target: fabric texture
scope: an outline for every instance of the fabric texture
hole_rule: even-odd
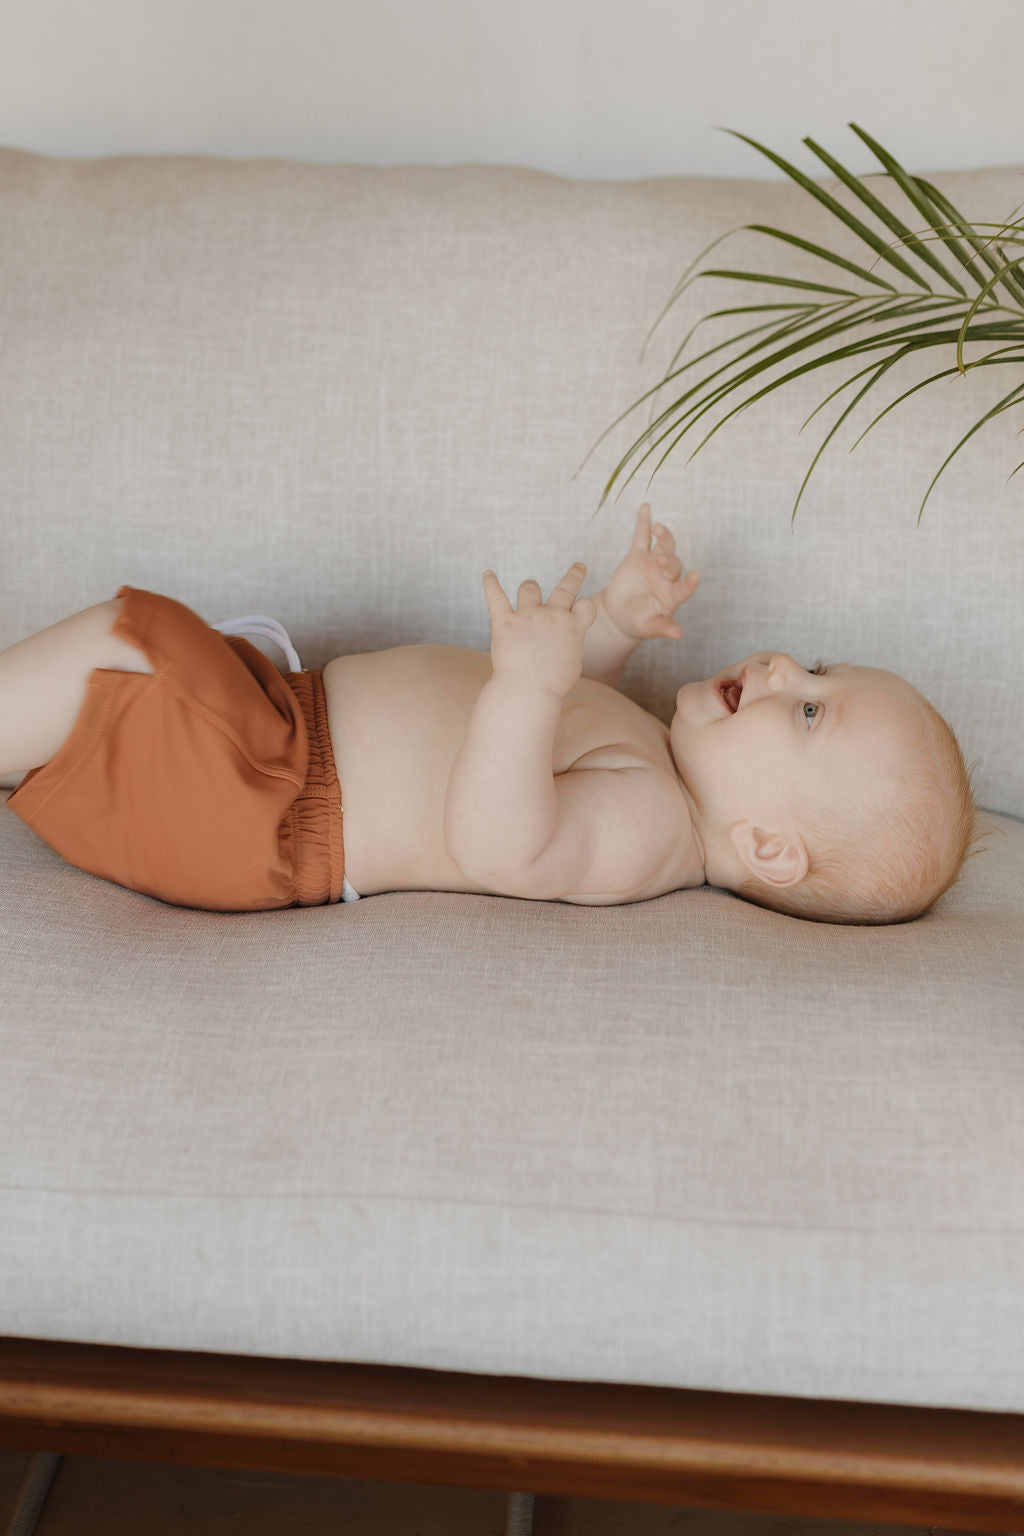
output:
[[[153,675],[95,668],[89,675],[86,697],[66,743],[47,764],[28,773],[9,799],[9,807],[66,860],[81,869],[170,903],[218,911],[260,910],[341,900],[344,870],[341,796],[330,740],[321,672],[282,675],[247,639],[220,635],[187,607],[165,596],[122,586],[116,595],[123,600],[113,632],[142,650],[154,667]]]

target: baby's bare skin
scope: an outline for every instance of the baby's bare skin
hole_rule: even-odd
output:
[[[625,662],[643,639],[683,633],[672,614],[697,589],[698,573],[684,575],[671,532],[652,520],[647,504],[640,509],[631,548],[602,593],[579,597],[585,566],[575,564],[544,603],[537,582],[523,582],[515,609],[490,571],[482,579],[492,627],[491,651],[423,644],[336,659],[323,670],[329,725],[342,790],[347,879],[362,896],[395,889],[447,889],[601,905],[642,900],[705,881],[704,860],[666,726],[616,690]]]
[[[361,896],[399,888],[492,892],[497,888],[467,878],[447,850],[444,834],[446,797],[452,769],[482,688],[493,675],[489,653],[453,646],[413,645],[382,652],[336,658],[323,669],[331,738],[343,794],[346,876]],[[565,894],[564,899],[590,905],[641,900],[703,881],[703,865],[694,846],[690,818],[664,724],[607,684],[583,677],[564,696],[553,743],[553,775],[600,773],[609,854],[602,866],[605,888]]]

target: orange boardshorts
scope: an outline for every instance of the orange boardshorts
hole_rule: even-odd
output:
[[[322,671],[282,673],[248,640],[215,631],[186,606],[164,596],[122,585],[116,596],[125,599],[113,632],[141,649],[155,669],[152,675],[101,669],[91,671],[86,698],[68,738],[53,759],[28,773],[6,803],[71,865],[172,904],[218,911],[262,910],[338,902],[345,886],[341,793],[329,737]]]

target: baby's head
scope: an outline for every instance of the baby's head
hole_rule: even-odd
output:
[[[686,684],[679,690],[670,743],[705,856],[706,879],[765,907],[819,921],[877,924],[899,922],[921,915],[955,880],[976,839],[974,806],[968,771],[952,729],[912,685],[892,672],[843,664],[803,669],[786,653],[761,652],[706,681]]]

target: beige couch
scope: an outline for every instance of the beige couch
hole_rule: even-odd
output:
[[[917,394],[852,456],[835,444],[791,526],[792,499],[818,438],[796,430],[820,395],[814,384],[745,412],[688,466],[670,460],[650,495],[703,579],[680,642],[649,643],[625,674],[625,690],[666,718],[677,686],[765,646],[899,670],[949,717],[973,761],[992,836],[932,913],[910,925],[865,930],[801,923],[707,887],[613,910],[415,891],[278,914],[217,915],[173,908],[67,867],[11,813],[0,818],[0,1443],[408,1477],[1006,1529],[1024,1521],[1024,613],[1018,438],[995,425],[947,472],[918,527],[915,510],[934,468],[989,396],[976,377]],[[624,552],[644,486],[592,515],[630,424],[573,476],[599,432],[658,375],[701,297],[637,361],[642,338],[685,265],[719,232],[749,221],[824,232],[810,199],[784,183],[696,180],[584,184],[524,170],[332,167],[194,158],[76,162],[0,154],[0,646],[131,584],[168,592],[213,621],[262,610],[285,624],[307,668],[338,654],[425,640],[487,647],[480,571],[550,584],[578,556],[601,584]],[[1020,173],[1009,168],[940,178],[973,217],[996,218],[1020,200]]]

